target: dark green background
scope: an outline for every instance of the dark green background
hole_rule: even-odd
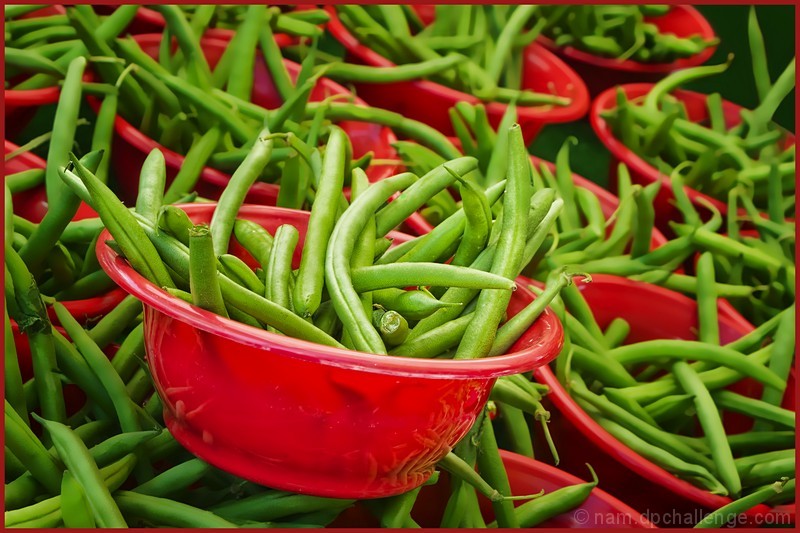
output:
[[[707,64],[723,63],[730,52],[734,54],[734,61],[725,73],[685,85],[686,89],[706,93],[718,92],[726,99],[747,108],[754,108],[758,102],[752,71],[752,66],[747,35],[747,25],[749,6],[737,5],[695,6],[708,20],[721,41],[715,53]],[[532,153],[551,162],[564,140],[570,135],[576,136],[581,142],[571,150],[571,165],[574,172],[603,185],[607,184],[610,154],[595,136],[588,119],[572,123],[547,126],[530,147]],[[777,78],[795,55],[795,5],[759,5],[756,11],[764,35],[770,74],[773,81]],[[794,92],[784,102],[775,117],[778,123],[795,133],[795,100]]]

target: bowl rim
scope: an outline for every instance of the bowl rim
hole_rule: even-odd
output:
[[[583,79],[562,60],[544,46],[534,41],[526,47],[524,53],[533,53],[555,67],[561,73],[572,88],[572,94],[566,96],[571,98],[570,104],[562,107],[553,105],[518,107],[517,111],[520,120],[545,120],[553,123],[574,121],[584,116],[589,109],[590,101],[588,89]],[[373,67],[392,67],[396,65],[356,39],[339,19],[334,6],[326,4],[325,8],[331,17],[328,23],[327,28],[335,39],[349,52]],[[489,113],[502,114],[507,107],[507,104],[495,102],[484,102],[472,95],[429,80],[419,79],[401,83],[409,83],[428,93],[437,93],[455,102],[483,103]]]
[[[638,475],[644,477],[681,497],[714,509],[722,507],[732,501],[729,497],[713,494],[677,477],[643,456],[637,453],[602,428],[573,398],[548,366],[542,366],[534,371],[534,380],[551,388],[548,396],[561,414],[583,435],[606,454]],[[606,274],[593,275],[593,284],[605,284],[619,287],[621,294],[635,294],[638,298],[645,297],[642,291],[654,292],[673,301],[677,306],[695,302],[688,297],[665,288],[643,282]],[[720,300],[718,306],[720,318],[744,334],[755,328],[724,300]],[[778,512],[794,505],[770,507],[760,503],[746,514],[773,512]]]
[[[538,366],[545,365],[557,357],[563,342],[563,332],[560,322],[549,308],[538,318],[544,334],[527,348],[509,354],[470,360],[419,359],[371,354],[332,347],[273,333],[227,319],[199,308],[167,293],[141,276],[123,259],[110,249],[105,242],[110,236],[106,228],[98,239],[96,251],[101,266],[115,283],[142,301],[147,307],[215,335],[278,354],[337,367],[392,375],[441,379],[488,379],[532,370]],[[308,217],[308,212],[268,206],[244,205],[239,211],[240,216],[268,213],[296,216],[300,213]],[[190,215],[213,210],[216,203],[178,205]],[[533,300],[536,296],[522,285],[516,289]],[[397,238],[409,238],[406,234],[391,232]]]
[[[610,70],[643,74],[665,74],[677,70],[699,65],[710,59],[719,45],[712,45],[692,56],[682,58],[666,63],[650,63],[640,62],[630,59],[622,61],[612,58],[595,55],[571,46],[557,46],[553,40],[544,35],[539,35],[536,40],[550,50],[571,60],[585,64]],[[716,34],[707,19],[694,7],[690,5],[671,5],[672,9],[686,14],[695,26],[698,35],[708,40],[716,38]],[[658,20],[667,15],[656,17],[645,17],[648,21],[657,24]]]

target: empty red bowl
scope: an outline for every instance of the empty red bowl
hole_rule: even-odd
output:
[[[563,416],[552,416],[551,432],[559,448],[563,468],[573,473],[581,474],[585,461],[592,464],[610,492],[636,508],[660,516],[664,513],[689,513],[718,508],[731,502],[729,498],[712,494],[677,477],[636,453],[605,431],[574,401],[548,367],[544,366],[535,371],[535,378],[550,387],[551,391],[547,397]],[[696,339],[697,307],[695,300],[664,288],[607,275],[595,275],[592,283],[579,286],[601,328],[605,328],[614,318],[621,317],[631,325],[628,341],[635,342],[656,339]],[[719,304],[720,335],[722,343],[728,343],[751,331],[753,327],[726,302]],[[763,515],[767,513],[794,513],[794,505],[771,508],[761,505],[751,510],[750,515]],[[734,390],[740,393],[753,393],[752,380],[743,380]],[[732,433],[747,431],[735,420],[724,421]],[[785,407],[794,409],[793,398],[787,395]],[[690,526],[684,521],[672,525]]]
[[[368,498],[395,495],[420,485],[429,477],[437,463],[468,430],[485,403],[497,377],[527,371],[551,361],[561,348],[563,333],[559,321],[548,311],[515,343],[509,355],[472,360],[424,360],[368,354],[328,347],[264,331],[214,315],[171,296],[139,275],[101,240],[98,245],[98,260],[114,281],[145,303],[145,339],[151,373],[165,407],[164,418],[174,437],[198,457],[237,476],[280,489],[331,497]],[[238,216],[258,223],[273,233],[281,224],[292,223],[301,234],[294,260],[297,267],[310,213],[272,207],[244,206]],[[209,222],[215,204],[183,206],[194,222]],[[521,286],[515,292],[508,310],[511,316],[532,300],[533,294]],[[410,237],[395,232],[396,243]]]
[[[533,140],[544,125],[578,120],[587,112],[589,103],[587,89],[582,79],[563,62],[541,45],[533,43],[525,49],[522,87],[526,89],[568,97],[572,99],[569,105],[562,107],[551,106],[517,107],[518,119],[526,144]],[[476,97],[431,81],[420,80],[399,83],[381,84],[355,83],[356,92],[371,105],[394,111],[412,119],[428,124],[446,135],[454,135],[448,110],[460,101],[480,103]],[[346,48],[348,61],[378,67],[393,67],[393,63],[358,41],[344,26],[338,18],[333,7],[327,6],[331,18],[327,27],[331,34]],[[498,125],[507,107],[500,103],[488,103],[485,109],[494,128]]]
[[[656,226],[665,233],[671,233],[668,223],[672,220],[682,221],[682,215],[673,202],[674,196],[669,176],[663,174],[627,147],[613,135],[609,126],[601,116],[601,112],[616,108],[616,88],[612,88],[599,95],[593,103],[590,115],[591,124],[597,136],[613,156],[609,173],[609,183],[616,184],[617,164],[621,162],[628,167],[632,182],[645,186],[656,181],[661,181],[661,187],[654,203],[656,215]],[[669,93],[685,105],[690,120],[699,123],[708,119],[706,101],[707,95],[691,91],[677,90]],[[711,215],[710,210],[700,203],[700,198],[712,204],[725,216],[727,212],[727,204],[689,187],[685,187],[686,193],[702,217],[707,220]],[[740,123],[742,107],[728,101],[722,101],[723,109],[727,126],[732,127]],[[644,97],[652,88],[653,84],[641,83],[621,86],[629,100]],[[795,143],[794,135],[787,132],[783,141],[787,147]],[[745,216],[744,210],[739,211]]]
[[[71,315],[82,323],[107,313],[117,305],[126,295],[125,291],[116,288],[99,296],[87,299],[66,301],[62,302]],[[38,223],[42,220],[48,208],[46,192],[44,184],[32,189],[20,192],[12,196],[14,213],[25,219]],[[47,162],[30,152],[25,152],[5,162],[4,175],[8,175],[35,168],[45,168]],[[86,204],[82,202],[73,220],[80,220],[90,218],[97,218],[97,214]],[[19,147],[6,140],[5,145],[5,155],[14,151]],[[57,316],[51,307],[47,309],[51,320],[57,323]]]
[[[184,162],[184,156],[162,146],[118,115],[115,121],[115,134],[112,151],[112,163],[123,199],[134,200],[138,192],[139,170],[149,152],[158,147],[166,158],[168,180],[173,179]],[[348,135],[353,146],[353,157],[358,157],[370,151],[374,152],[374,159],[395,160],[397,156],[391,144],[397,140],[391,130],[377,124],[364,122],[344,121],[337,123]],[[267,109],[279,107],[281,101],[259,51],[256,61],[252,102]],[[202,173],[196,189],[203,197],[217,199],[230,179],[230,175],[207,166]],[[267,205],[276,205],[279,185],[258,182],[251,188],[247,198],[248,203]],[[310,101],[319,101],[331,95],[353,95],[350,91],[329,79],[321,78],[311,93]],[[210,66],[214,67],[229,43],[225,40],[207,37],[200,40]],[[162,37],[161,33],[133,37],[145,52],[156,58]],[[393,175],[398,168],[394,163],[371,165],[366,173],[372,182]],[[284,60],[289,74],[294,77],[299,73],[299,65],[288,60]],[[283,36],[278,36],[278,43],[285,46],[289,41]],[[363,105],[364,101],[354,97],[355,103]]]
[[[644,63],[631,60],[620,61],[612,58],[602,57],[568,46],[558,46],[548,37],[540,35],[537,40],[555,54],[578,73],[587,85],[590,95],[594,96],[607,89],[616,85],[641,82],[655,82],[673,71],[704,64],[713,54],[717,46],[712,46],[693,56],[676,60],[668,63]],[[698,35],[709,41],[716,37],[713,28],[701,13],[691,6],[673,5],[668,13],[662,16],[645,18],[646,22],[656,25],[661,33],[673,34],[679,37]]]
[[[548,528],[651,528],[656,527],[639,513],[600,488],[594,488],[589,497],[583,504],[544,523],[539,527]],[[533,494],[543,490],[547,493],[572,485],[584,483],[584,480],[546,464],[502,449],[500,454],[508,476],[513,495]],[[421,526],[427,528],[438,527],[450,494],[449,475],[442,471],[439,481],[434,485],[423,487],[411,513],[412,518]],[[379,527],[378,521],[362,506],[358,503],[341,514],[330,527]],[[484,519],[488,522],[495,519],[487,498],[479,496]],[[600,478],[600,487],[604,484]],[[516,502],[520,505],[525,502]]]

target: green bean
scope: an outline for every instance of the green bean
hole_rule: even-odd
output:
[[[32,363],[36,384],[37,397],[43,414],[50,416],[55,420],[66,420],[66,411],[62,394],[61,383],[55,375],[56,365],[53,341],[50,322],[35,280],[28,270],[24,261],[7,242],[5,248],[5,265],[11,279],[15,297],[15,302],[20,315],[14,317],[21,331],[28,336]]]
[[[269,491],[233,501],[227,501],[210,508],[211,512],[228,520],[252,520],[267,521],[299,514],[327,510],[343,509],[351,506],[355,501],[351,499],[328,498],[299,494],[295,494],[279,491]]]
[[[510,449],[516,453],[527,457],[534,458],[534,450],[530,431],[522,410],[510,405],[503,404],[500,410],[500,419],[505,430],[505,433],[510,442]]]
[[[186,504],[171,500],[128,491],[119,491],[114,494],[114,503],[123,514],[152,523],[170,527],[201,527],[234,528],[234,524],[210,512]]]
[[[194,142],[184,158],[184,162],[163,196],[163,203],[167,204],[176,202],[180,197],[194,188],[206,164],[216,148],[222,134],[218,127],[211,127],[201,137]]]
[[[292,275],[292,260],[299,237],[299,233],[295,227],[289,224],[284,224],[277,228],[268,264],[266,265],[267,279],[265,286],[265,298],[291,311],[292,305],[290,279]]]
[[[56,422],[45,420],[34,414],[33,416],[45,427],[52,437],[56,449],[65,465],[87,494],[87,499],[99,527],[128,527],[111,497],[109,490],[106,486],[101,473],[83,442],[68,427]]]
[[[459,307],[463,304],[457,303],[446,303],[438,300],[426,290],[381,289],[373,292],[372,294],[374,302],[387,309],[396,311],[408,319],[413,320],[420,320],[429,316],[434,312],[439,309],[450,307]]]
[[[5,335],[4,339],[5,347],[4,377],[5,397],[11,406],[26,425],[29,425],[28,416],[28,411],[25,400],[23,389],[23,385],[16,348],[7,307],[4,312],[5,314]]]
[[[741,481],[733,465],[733,456],[727,441],[725,429],[722,424],[718,408],[708,390],[703,384],[695,371],[684,361],[678,361],[672,365],[672,372],[678,382],[686,392],[694,397],[694,403],[698,418],[703,429],[705,438],[708,442],[712,458],[721,481],[732,495],[738,495],[742,489]]]
[[[527,306],[499,328],[489,354],[491,356],[506,353],[523,332],[531,326],[555,297],[560,293],[562,289],[572,283],[572,277],[577,274],[567,273],[564,268],[556,273],[552,273],[551,282],[547,284],[544,292],[532,303]]]
[[[443,324],[413,338],[407,337],[404,343],[392,349],[389,353],[393,355],[420,358],[432,358],[448,350],[457,346],[474,315],[470,313],[448,321]]]
[[[509,132],[509,177],[506,183],[502,228],[491,270],[491,273],[512,279],[516,276],[524,255],[527,215],[531,199],[531,189],[528,159],[519,125],[513,125]],[[468,328],[459,345],[455,359],[472,358],[479,358],[488,354],[495,339],[497,324],[511,296],[509,293],[499,293],[483,290],[479,296],[475,316],[481,318],[477,322],[473,320],[475,327]]]
[[[738,499],[706,515],[694,528],[715,528],[722,527],[738,515],[764,502],[776,494],[781,492],[786,484],[788,480],[783,480],[774,483],[768,487],[759,490],[751,494]]]
[[[604,335],[607,345],[611,348],[617,347],[623,344],[630,332],[631,326],[627,321],[619,317],[613,319],[606,328]]]
[[[283,57],[275,40],[268,19],[268,23],[261,26],[259,37],[259,42],[263,57],[266,63],[274,84],[282,100],[285,101],[293,94],[294,87],[284,64]]]
[[[605,418],[600,418],[596,421],[608,432],[640,455],[652,461],[671,473],[687,477],[699,483],[713,494],[726,494],[727,490],[706,468],[683,460],[676,456],[666,451],[662,447],[651,444],[624,427]]]
[[[223,192],[216,207],[210,224],[215,254],[220,255],[227,252],[230,238],[237,213],[243,202],[248,190],[256,180],[270,159],[273,145],[273,141],[269,134],[269,130],[263,129],[259,134],[245,161],[235,171],[228,185]]]
[[[80,484],[76,481],[69,471],[65,471],[62,478],[61,495],[62,517],[65,527],[72,528],[76,527],[95,528],[95,520],[84,491]]]
[[[129,295],[124,298],[113,310],[108,313],[98,322],[93,326],[89,332],[90,337],[101,349],[106,347],[110,344],[125,331],[142,311],[142,303],[134,297]]]
[[[779,449],[785,449],[789,448],[795,444],[795,431],[748,431],[750,432],[736,434],[728,436],[728,441],[731,448],[735,455],[744,455],[767,451],[773,451]]]
[[[122,249],[126,258],[134,268],[152,282],[163,287],[175,287],[164,265],[159,259],[156,251],[143,234],[135,217],[129,210],[125,208],[110,189],[103,183],[70,152],[70,157],[80,179],[91,194],[94,207],[103,222]]]
[[[420,491],[422,487],[421,486],[402,494],[388,498],[382,502],[384,504],[380,514],[380,526],[386,528],[397,528],[404,527],[406,523],[410,518],[410,513]]]
[[[591,405],[600,411],[604,416],[613,417],[613,419],[652,444],[657,443],[666,451],[682,459],[711,469],[714,464],[704,456],[699,454],[674,436],[666,432],[642,422],[636,417],[605,398],[592,393],[577,381],[577,376],[573,376],[571,394],[578,399]]]
[[[554,517],[580,506],[590,495],[597,483],[598,479],[593,469],[587,464],[593,478],[593,482],[564,487],[544,495],[537,499],[523,504],[516,508],[514,512],[520,527],[534,527]],[[493,522],[488,526],[493,527],[497,523]]]
[[[714,346],[694,341],[672,340],[665,340],[647,341],[631,345],[623,346],[610,351],[609,354],[622,364],[634,364],[647,361],[660,357],[666,357],[674,359],[689,359],[713,362],[749,376],[765,384],[778,388],[783,387],[783,381],[775,374],[762,365],[753,361],[751,357],[747,357],[726,347]]]
[[[293,304],[296,313],[303,317],[310,317],[318,308],[321,302],[325,274],[323,262],[336,219],[340,195],[344,178],[347,140],[344,131],[339,128],[333,128],[324,155],[317,193],[309,218],[307,235],[305,241],[293,296]]]
[[[217,260],[215,256],[211,230],[207,225],[202,224],[193,227],[189,232],[189,282],[194,305],[226,318],[228,317],[217,276]]]
[[[614,360],[603,355],[603,352],[599,352],[587,349],[579,345],[578,339],[573,339],[573,367],[580,367],[594,376],[602,382],[605,386],[612,387],[626,387],[636,385],[636,380],[628,373],[624,367]]]
[[[58,169],[63,163],[65,156],[71,148],[73,144],[81,100],[81,83],[86,64],[86,60],[80,56],[70,63],[61,91],[54,121],[53,133],[49,145],[45,177],[47,197],[59,201],[52,201],[43,219],[20,252],[21,256],[32,271],[37,272],[41,263],[47,256],[64,228],[77,211],[80,201],[59,178]]]
[[[451,159],[459,158],[461,154],[452,144],[448,138],[433,128],[419,122],[406,118],[400,114],[384,110],[351,104],[329,104],[326,110],[326,117],[335,121],[350,120],[376,123],[390,128],[400,135],[407,137],[433,149],[442,156]],[[324,105],[316,102],[309,102],[305,109],[306,117],[313,117],[319,106]]]
[[[437,263],[396,263],[392,264],[378,265],[353,269],[351,274],[354,288],[357,292],[363,292],[392,287],[404,287],[413,285],[461,287],[479,289],[494,289],[512,291],[516,288],[516,284],[509,278],[494,274],[472,269],[468,267],[460,267]]]
[[[60,489],[60,481],[63,468],[57,460],[49,454],[42,443],[6,400],[5,405],[5,445],[23,464],[35,479],[45,487],[50,494],[57,494]]]
[[[795,336],[795,306],[793,305],[780,315],[780,320],[774,337],[773,348],[768,367],[771,371],[786,381],[788,378],[794,356]],[[785,389],[769,387],[765,387],[761,399],[765,403],[778,406],[783,398]],[[757,422],[757,427],[764,426]]]
[[[199,459],[195,458],[175,466],[133,489],[132,492],[162,498],[187,488],[194,483],[199,480],[211,470],[210,466]]]
[[[273,237],[261,226],[251,221],[243,219],[236,219],[234,226],[234,234],[237,240],[242,246],[265,270],[268,266],[270,253],[273,245]]]
[[[786,427],[795,429],[795,416],[794,412],[762,401],[747,397],[728,391],[719,391],[714,394],[714,399],[720,409],[744,414],[750,417],[770,422]]]
[[[483,422],[479,451],[477,461],[481,476],[503,496],[511,496],[511,490],[507,474],[498,450],[491,419],[485,415]],[[514,503],[508,499],[492,503],[499,527],[519,527],[519,522],[514,512]]]
[[[174,237],[183,244],[189,246],[189,232],[195,226],[184,210],[174,206],[169,205],[165,205],[160,212],[157,224],[158,229],[165,231]]]
[[[125,391],[123,382],[105,355],[89,335],[68,312],[64,306],[57,302],[54,305],[54,309],[61,323],[93,372],[98,378],[108,393],[123,431],[137,431],[141,429],[139,421],[131,400]]]
[[[331,235],[331,241],[338,244],[336,251],[331,246],[326,250],[325,277],[327,287],[335,308],[345,328],[349,333],[357,350],[381,354],[385,352],[385,346],[366,315],[356,292],[351,286],[352,280],[349,265],[349,259],[357,239],[367,220],[384,201],[397,191],[407,187],[417,179],[414,174],[404,173],[375,183],[356,199],[340,218]]]
[[[698,314],[698,339],[702,342],[715,345],[720,345],[719,321],[717,311],[717,297],[715,289],[715,279],[713,257],[709,252],[701,254],[697,264],[698,290],[697,298]]]
[[[220,269],[231,279],[237,282],[244,287],[258,294],[265,294],[266,289],[264,284],[249,266],[236,256],[229,254],[224,254],[218,257]]]
[[[45,174],[46,172],[44,168],[33,168],[11,174],[5,175],[5,183],[12,194],[15,194],[42,185],[45,181]]]
[[[390,203],[377,213],[377,236],[383,236],[400,224],[423,205],[434,195],[455,183],[456,179],[449,171],[461,176],[466,175],[477,168],[477,161],[470,157],[460,157],[448,162],[437,167],[423,176],[413,185],[409,187]]]
[[[402,344],[408,334],[409,330],[408,324],[405,318],[400,314],[395,311],[388,311],[382,314],[377,328],[385,345],[390,348]]]
[[[451,53],[444,57],[432,59],[418,63],[405,64],[389,67],[375,67],[359,65],[334,63],[323,67],[326,76],[331,78],[349,82],[388,83],[393,83],[413,80],[430,76],[443,70],[451,68],[465,61],[466,57],[459,54]]]

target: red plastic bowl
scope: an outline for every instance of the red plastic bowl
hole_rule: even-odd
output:
[[[569,46],[559,47],[548,37],[542,35],[536,40],[555,54],[578,73],[587,85],[590,95],[594,96],[609,88],[622,84],[646,82],[655,82],[673,71],[704,64],[713,54],[717,46],[712,46],[693,56],[666,63],[644,63],[631,60],[618,61],[612,58],[598,56]],[[666,15],[655,17],[647,17],[645,21],[656,25],[662,33],[674,34],[679,37],[687,37],[698,34],[706,40],[715,38],[714,30],[702,14],[692,6],[674,5]]]
[[[669,178],[629,149],[613,135],[609,126],[600,116],[602,112],[616,108],[616,87],[604,92],[593,101],[590,117],[591,124],[597,136],[612,154],[609,183],[616,184],[617,164],[622,161],[628,168],[633,182],[644,186],[660,180],[662,184],[654,203],[656,215],[656,226],[665,233],[672,234],[668,224],[670,220],[682,220],[682,216],[673,202],[674,196]],[[677,89],[670,94],[683,102],[686,107],[689,118],[694,122],[701,122],[708,119],[705,94]],[[711,216],[711,212],[699,202],[701,198],[715,206],[723,216],[727,215],[727,204],[689,187],[685,187],[686,193],[705,221]],[[728,101],[722,101],[726,124],[731,127],[741,122],[741,112],[744,108]],[[653,88],[652,84],[641,83],[621,86],[629,100],[645,96]],[[784,142],[787,147],[795,143],[794,135],[787,132]]]
[[[164,154],[166,160],[168,181],[174,178],[184,161],[184,156],[162,146],[118,115],[115,121],[115,132],[112,153],[112,163],[121,191],[122,197],[130,201],[136,198],[139,179],[139,169],[151,150],[158,147]],[[375,159],[393,160],[398,158],[391,144],[397,140],[391,130],[373,123],[349,121],[338,122],[348,135],[353,146],[354,158],[373,150]],[[281,102],[264,63],[259,53],[256,60],[254,89],[252,102],[268,109],[276,108]],[[204,197],[214,199],[218,198],[231,176],[211,167],[204,167],[196,190]],[[279,189],[278,185],[258,182],[251,188],[246,201],[253,204],[275,205]],[[352,94],[342,86],[326,78],[321,78],[312,92],[310,101],[319,101],[334,94]],[[201,44],[211,67],[215,66],[228,44],[224,39],[202,38]],[[133,37],[145,52],[156,58],[162,37],[160,33]],[[392,164],[380,165],[371,165],[367,171],[370,181],[377,181],[395,174],[397,167]],[[294,77],[299,73],[299,64],[284,60],[289,74]],[[355,103],[364,105],[363,100],[355,98]],[[282,46],[289,41],[278,38]]]
[[[145,303],[145,344],[154,381],[165,407],[164,418],[174,437],[198,457],[237,476],[280,489],[331,497],[366,498],[394,495],[416,487],[431,475],[435,464],[469,430],[498,376],[523,372],[547,363],[559,353],[563,334],[559,321],[548,311],[517,342],[509,355],[467,361],[427,360],[373,355],[318,345],[233,322],[185,303],[145,280],[107,246],[102,236],[98,245],[98,260],[114,281]],[[295,224],[301,236],[294,259],[297,267],[309,213],[264,206],[243,206],[238,216],[257,222],[273,233],[280,224]],[[209,221],[215,204],[185,205],[186,211],[195,222]],[[533,299],[532,293],[521,287],[515,291],[508,310],[511,315]],[[398,243],[410,237],[395,232]]]
[[[611,193],[606,190],[595,183],[573,172],[572,177],[575,185],[589,190],[597,197],[600,202],[603,214],[607,218],[611,216],[617,208],[619,204],[619,199]],[[419,235],[423,235],[432,231],[433,226],[419,214],[415,213],[416,216],[405,221],[407,226]],[[659,231],[654,228],[651,246],[654,249],[666,243],[668,239]],[[530,156],[533,163],[538,169],[539,165],[543,162],[551,171],[555,171],[555,165],[548,161],[539,158],[535,156]]]
[[[595,488],[583,504],[544,523],[539,527],[548,528],[654,528],[655,526],[639,513],[600,488]],[[584,483],[584,480],[546,464],[502,449],[500,454],[507,472],[512,493],[516,495],[537,493],[542,490],[549,493],[567,486]],[[422,487],[411,515],[413,519],[424,528],[438,528],[450,494],[449,477],[446,472],[442,472],[439,481],[434,485]],[[379,527],[379,523],[363,505],[358,503],[341,514],[330,527]],[[484,518],[488,522],[494,519],[494,515],[487,499],[479,495]],[[599,485],[603,485],[602,478]]]
[[[560,452],[563,468],[573,473],[581,473],[585,462],[592,464],[610,492],[636,508],[661,516],[665,513],[689,513],[704,509],[716,509],[730,502],[729,498],[712,494],[676,477],[638,454],[617,440],[596,423],[571,397],[548,367],[542,366],[534,372],[536,380],[549,386],[551,390],[547,397],[563,416],[552,417],[551,432]],[[579,286],[601,328],[605,328],[614,318],[621,317],[631,325],[630,343],[656,339],[696,339],[697,317],[695,301],[675,292],[655,286],[609,275],[595,275],[592,283]],[[720,334],[722,343],[732,342],[754,328],[726,302],[719,305]],[[767,513],[789,513],[794,516],[794,504],[772,508],[761,505],[751,510],[750,515],[763,515]],[[756,393],[751,380],[742,380],[734,389],[740,393]],[[729,429],[736,433],[749,429],[726,417],[726,425],[732,422],[737,427]],[[793,393],[786,396],[784,407],[795,409]],[[686,526],[691,524],[673,522],[672,525]],[[791,382],[786,391],[795,388]],[[763,521],[759,523],[786,523]]]
[[[55,86],[32,90],[4,90],[4,98],[5,134],[6,139],[13,139],[22,132],[32,119],[39,107],[57,102],[60,94],[60,86]],[[19,18],[40,17],[54,15],[62,15],[67,12],[62,5],[51,5],[25,15]]]
[[[584,81],[563,62],[541,45],[533,42],[525,51],[525,63],[523,71],[523,87],[534,91],[552,93],[572,98],[572,102],[565,107],[543,106],[517,108],[518,118],[526,144],[533,140],[545,124],[575,121],[584,116],[589,106],[588,94]],[[459,101],[479,103],[478,99],[473,96],[430,81],[421,80],[400,83],[380,84],[355,83],[356,92],[371,105],[397,112],[409,118],[428,124],[446,135],[454,135],[448,110]],[[326,7],[331,17],[327,29],[346,49],[348,61],[378,67],[393,67],[393,63],[362,44],[347,30],[338,18],[333,7]],[[490,121],[496,128],[507,106],[500,103],[489,103],[486,108]]]
[[[122,289],[116,288],[106,293],[89,299],[65,301],[61,302],[72,316],[82,323],[107,313],[123,300],[126,294]],[[37,223],[41,221],[47,211],[48,207],[45,187],[43,185],[32,189],[18,193],[12,196],[12,200],[15,214]],[[30,169],[39,168],[45,168],[46,162],[31,152],[25,152],[5,162],[4,175],[8,175]],[[82,201],[73,221],[91,218],[97,218],[97,213]],[[5,154],[11,153],[19,147],[5,140]],[[48,308],[48,314],[53,322],[58,323],[57,317],[52,308]]]

